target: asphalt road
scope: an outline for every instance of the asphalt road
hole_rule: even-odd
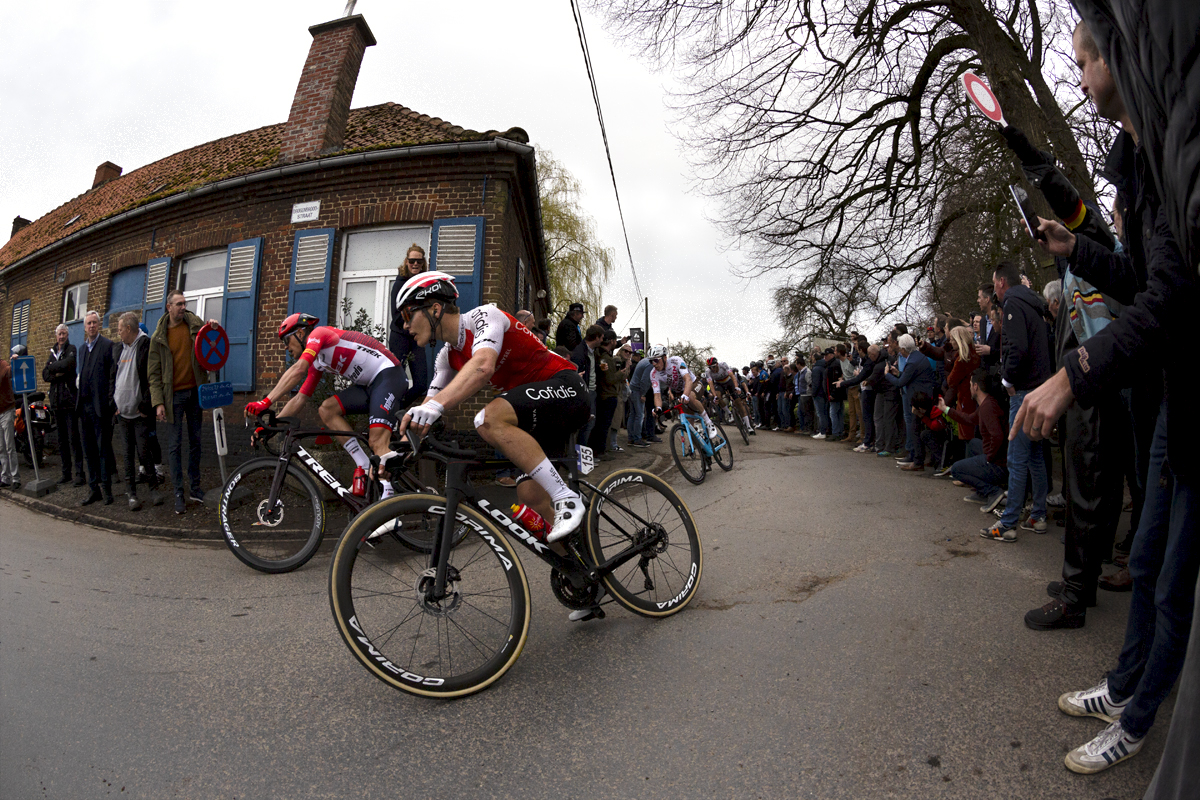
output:
[[[1153,773],[1167,732],[1173,698],[1164,706],[1141,754],[1103,774],[1083,778],[1065,770],[1063,755],[1101,731],[1101,721],[1066,717],[1054,705],[1060,692],[1091,686],[1114,661],[1122,636],[1127,598],[1103,593],[1084,630],[1036,634],[1022,626],[1023,612],[1045,601],[1044,588],[1062,563],[1057,529],[1006,546],[975,535],[987,519],[953,487],[827,443],[763,433],[729,474],[715,472],[702,487],[679,486],[699,522],[705,548],[704,574],[693,606],[667,621],[648,621],[615,608],[603,621],[573,624],[549,592],[546,567],[531,557],[523,559],[535,586],[530,640],[519,662],[492,689],[458,701],[432,701],[400,694],[369,676],[338,638],[326,598],[328,549],[297,573],[269,577],[244,568],[225,548],[142,539],[60,522],[4,502],[0,510],[0,798],[422,798],[426,797],[1139,798]]]

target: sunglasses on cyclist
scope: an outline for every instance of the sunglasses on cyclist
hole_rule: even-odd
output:
[[[425,264],[425,259],[423,258],[408,258],[407,261],[408,264],[414,265]]]
[[[402,319],[405,324],[409,324],[414,315],[414,312],[431,307],[428,305],[424,305],[417,307],[405,307],[401,309],[401,313]]]

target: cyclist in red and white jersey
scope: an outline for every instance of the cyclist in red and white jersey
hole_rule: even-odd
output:
[[[447,410],[470,398],[489,382],[502,392],[475,417],[474,424],[481,437],[499,450],[526,474],[518,480],[518,498],[541,514],[552,526],[547,542],[558,542],[576,529],[583,520],[583,500],[566,483],[548,458],[561,456],[570,437],[590,416],[588,393],[573,363],[547,349],[540,339],[510,315],[489,304],[461,313],[457,307],[458,292],[451,276],[440,272],[427,272],[407,280],[396,298],[397,311],[421,348],[435,338],[446,343],[437,355],[434,375],[424,404],[411,408],[400,422],[400,434],[412,426],[422,433]]]
[[[689,408],[704,419],[710,437],[716,437],[718,432],[703,405],[694,395],[693,388],[695,377],[689,370],[687,365],[680,356],[668,356],[666,346],[656,345],[651,347],[647,355],[652,365],[650,379],[656,410],[661,412],[663,406],[662,395],[668,389],[678,397],[684,406]]]
[[[297,394],[288,401],[279,416],[292,416],[300,412],[315,390],[324,373],[334,372],[354,384],[325,400],[317,409],[322,423],[332,430],[352,432],[346,414],[368,413],[370,446],[375,454],[386,460],[392,453],[390,446],[392,432],[397,422],[396,412],[407,388],[407,379],[399,360],[380,342],[362,333],[318,325],[319,319],[309,314],[297,313],[288,316],[279,327],[278,335],[296,362],[282,375],[274,388],[262,400],[246,404],[246,415],[259,415],[303,381]],[[365,473],[370,467],[369,459],[356,438],[338,437],[359,468]],[[391,483],[385,480],[383,484],[383,498],[392,495]]]
[[[741,415],[746,428],[751,436],[756,434],[750,422],[747,408],[743,400],[746,392],[743,386],[744,379],[738,371],[730,368],[726,362],[720,362],[716,357],[709,357],[706,362],[707,369],[705,374],[709,384],[714,390],[718,389],[728,395],[735,407],[736,412]]]

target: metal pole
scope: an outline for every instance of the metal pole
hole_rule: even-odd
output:
[[[36,450],[34,444],[34,434],[31,422],[28,401],[28,394],[22,394],[22,402],[24,414],[24,422],[26,429],[27,442],[30,450],[31,461],[34,469],[36,485],[40,485],[41,481]]]
[[[644,300],[644,311],[645,315],[644,332],[644,337],[645,339],[644,346],[648,351],[651,340],[649,333],[649,325],[648,321],[649,317],[648,309],[649,299],[647,296]]]

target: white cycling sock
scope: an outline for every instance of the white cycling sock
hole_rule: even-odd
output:
[[[702,419],[704,420],[707,425],[711,428],[713,424],[706,410],[701,412]]]
[[[369,470],[370,466],[370,460],[357,439],[352,438],[342,445],[346,451],[353,459],[357,466],[365,470]]]
[[[550,496],[552,502],[570,498],[577,497],[576,493],[569,488],[557,470],[547,457],[528,473]]]
[[[744,423],[747,428],[751,427],[749,417],[744,415],[743,420]]]

